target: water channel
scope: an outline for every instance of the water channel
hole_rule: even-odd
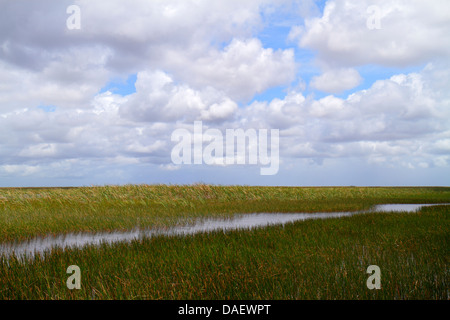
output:
[[[249,229],[273,225],[283,225],[287,223],[312,219],[319,219],[338,218],[371,212],[393,211],[396,212],[413,212],[419,210],[422,206],[438,205],[436,204],[385,204],[375,206],[369,210],[365,211],[343,212],[309,213],[263,213],[241,214],[236,215],[230,218],[212,218],[200,219],[196,222],[188,225],[171,227],[167,229],[136,229],[124,232],[73,233],[56,236],[37,237],[26,241],[7,243],[0,243],[0,254],[9,257],[14,253],[17,257],[26,257],[31,258],[37,253],[43,254],[45,252],[57,247],[61,248],[80,247],[87,245],[99,245],[103,243],[126,242],[146,237],[150,237],[158,235],[189,235],[197,233],[221,230],[224,232],[228,230]]]

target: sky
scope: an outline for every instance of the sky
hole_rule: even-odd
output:
[[[107,0],[0,0],[0,187],[79,186],[137,184],[182,184],[205,183],[223,185],[343,186],[449,186],[450,176],[450,2],[446,0],[333,0],[323,1],[305,0]],[[175,163],[172,154],[178,142],[172,138],[177,129],[194,133],[195,124],[201,122],[203,129],[225,137],[228,129],[279,133],[278,148],[269,143],[269,155],[278,150],[278,170],[272,175],[261,175],[262,162],[227,163]],[[200,137],[200,149],[191,149],[201,155],[211,140]],[[254,141],[246,144],[247,158]],[[258,139],[255,151],[263,149]]]

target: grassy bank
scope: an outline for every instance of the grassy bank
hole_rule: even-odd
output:
[[[338,219],[312,220],[248,231],[219,232],[183,237],[158,237],[134,242],[52,252],[42,260],[37,258],[29,263],[23,263],[14,259],[0,262],[0,299],[281,299],[449,299],[449,248],[450,212],[448,206],[424,207],[419,213],[374,213]],[[66,267],[75,264],[81,268],[81,290],[68,290],[66,286]],[[366,287],[367,267],[374,264],[381,268],[381,290],[370,290]],[[331,195],[333,189],[310,189],[311,195]],[[376,201],[376,191],[362,190],[371,201]],[[356,192],[358,188],[336,192]],[[411,193],[410,201],[420,197]]]
[[[142,227],[158,227],[172,225],[197,217],[228,216],[238,213],[261,212],[313,212],[350,211],[366,209],[372,205],[380,203],[437,203],[450,201],[450,188],[406,188],[332,187],[303,188],[285,187],[212,186],[208,185],[180,186],[150,185],[115,186],[70,188],[0,188],[0,242],[29,238],[38,235],[55,234],[82,231],[88,232],[132,229],[138,225]]]

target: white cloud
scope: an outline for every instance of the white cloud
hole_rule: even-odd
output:
[[[230,99],[225,99],[225,100],[219,103],[215,103],[210,106],[209,109],[201,111],[201,119],[207,120],[211,121],[224,119],[228,119],[233,116],[236,111],[237,111],[238,107],[236,103]]]
[[[450,163],[448,154],[450,134],[450,69],[444,58],[449,54],[449,37],[448,6],[446,2],[390,1],[376,2],[382,10],[380,30],[369,30],[366,25],[368,1],[328,1],[323,15],[307,18],[305,26],[294,26],[289,37],[299,40],[299,49],[277,49],[263,44],[259,32],[269,16],[274,18],[276,27],[285,28],[295,21],[296,14],[279,15],[278,7],[297,9],[299,22],[317,8],[309,0],[304,7],[295,1],[205,1],[148,1],[134,0],[132,4],[122,1],[0,1],[3,9],[0,14],[0,174],[5,177],[64,177],[68,180],[104,176],[108,182],[132,176],[143,180],[142,167],[151,166],[164,172],[159,177],[175,173],[180,177],[185,168],[171,165],[171,132],[178,127],[190,128],[195,120],[202,120],[205,126],[222,130],[229,128],[280,129],[281,169],[312,163],[325,166],[329,159],[345,162],[353,157],[381,166],[421,168],[448,167]],[[299,82],[298,71],[307,73],[318,65],[323,73],[311,79],[310,88],[333,94],[355,88],[362,80],[354,66],[369,64],[400,67],[405,65],[428,63],[418,72],[398,72],[393,77],[380,78],[365,90],[355,91],[346,97],[330,95],[316,98],[298,84],[294,90],[291,84]],[[136,92],[125,95],[99,91],[112,79],[125,79],[131,74],[137,74]],[[81,7],[81,30],[69,30],[65,27],[66,7],[74,3]],[[256,94],[281,85],[288,93],[282,97],[245,103]],[[312,59],[316,65],[308,64],[304,47],[318,51]],[[225,181],[236,178],[227,172]]]
[[[331,95],[317,100],[303,97],[300,93],[291,92],[284,100],[275,99],[269,103],[254,103],[241,113],[250,121],[249,125],[257,124],[263,127],[281,128],[282,153],[292,158],[301,157],[335,158],[358,157],[366,158],[372,163],[405,163],[423,167],[425,162],[428,166],[437,165],[443,166],[447,161],[436,156],[446,152],[450,114],[449,102],[450,95],[447,91],[435,90],[445,84],[450,85],[450,68],[444,69],[443,65],[436,66],[428,65],[421,73],[399,74],[388,79],[376,81],[371,88],[353,93],[346,98],[339,98]]]
[[[127,96],[127,101],[120,106],[120,115],[131,120],[139,122],[174,122],[183,120],[188,122],[196,120],[224,120],[229,119],[237,108],[236,104],[221,92],[211,87],[206,87],[201,90],[195,90],[185,84],[176,84],[170,75],[159,70],[157,71],[143,71],[138,73],[136,84],[136,93]]]
[[[275,87],[281,85],[287,85],[295,79],[296,69],[296,65],[294,59],[294,53],[292,49],[280,50],[276,50],[263,48],[260,40],[254,38],[245,40],[233,39],[230,44],[221,51],[217,50],[211,50],[207,56],[201,57],[192,62],[182,61],[177,72],[183,80],[188,81],[196,86],[211,86],[223,91],[231,98],[237,100],[247,100],[257,93],[260,93],[271,87]]]
[[[361,83],[362,79],[357,70],[350,68],[341,68],[339,69],[328,70],[319,76],[313,77],[310,83],[310,86],[315,89],[325,92],[332,93],[339,93],[343,91],[351,89],[357,86]]]
[[[4,166],[0,166],[0,172],[2,171],[7,174],[10,174],[22,176],[28,176],[36,173],[39,172],[39,167],[37,166],[23,165],[2,165]]]
[[[321,118],[331,118],[335,120],[344,119],[348,119],[351,114],[351,108],[346,104],[345,100],[335,97],[331,95],[315,101],[311,103],[310,111],[310,115],[314,117]]]
[[[0,113],[25,108],[35,107],[41,105],[53,105],[62,108],[83,108],[87,107],[91,99],[100,89],[113,73],[104,68],[103,63],[97,61],[97,55],[102,53],[95,50],[73,50],[63,53],[56,57],[38,72],[9,64],[0,59],[0,88],[3,92],[0,96]],[[81,57],[73,58],[81,55]]]
[[[378,64],[386,66],[402,66],[418,64],[439,58],[444,60],[450,55],[450,35],[448,31],[450,27],[450,3],[445,0],[422,1],[418,0],[382,0],[374,2],[369,0],[356,1],[346,0],[331,0],[327,2],[322,16],[306,20],[304,29],[297,26],[292,30],[291,38],[299,37],[300,46],[317,50],[321,60],[335,66],[356,66],[366,64]],[[368,29],[366,20],[371,19],[371,14],[366,10],[374,4],[380,11],[380,29]]]
[[[21,157],[41,158],[44,157],[53,157],[56,153],[56,148],[55,144],[41,143],[43,144],[37,144],[29,146],[21,151],[18,155]]]
[[[121,77],[147,69],[161,69],[173,74],[187,84],[192,79],[194,85],[203,85],[212,81],[210,85],[224,86],[223,90],[249,97],[275,83],[292,79],[287,75],[283,78],[273,72],[273,68],[283,67],[287,60],[292,59],[290,51],[269,53],[272,49],[264,49],[250,42],[248,48],[253,53],[262,55],[253,66],[245,55],[236,61],[224,61],[225,65],[215,65],[222,71],[226,69],[230,74],[226,77],[208,72],[206,66],[195,62],[203,60],[207,64],[224,53],[215,49],[236,37],[245,39],[261,27],[260,11],[266,1],[253,0],[245,1],[154,1],[134,0],[130,3],[118,0],[104,1],[59,1],[46,0],[38,2],[30,1],[2,1],[2,11],[0,18],[0,87],[4,93],[0,99],[0,112],[16,108],[33,107],[40,104],[76,108],[88,107],[90,99],[112,78]],[[74,3],[81,8],[81,30],[68,30],[66,26],[66,8]],[[249,81],[252,76],[243,70],[248,67],[250,71],[264,73],[261,81],[248,85],[246,90],[231,86],[232,77],[245,77]],[[270,73],[261,68],[261,64],[273,62]],[[214,76],[219,80],[214,83]]]

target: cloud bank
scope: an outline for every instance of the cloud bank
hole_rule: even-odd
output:
[[[196,182],[262,184],[337,184],[333,176],[337,167],[349,175],[340,177],[341,184],[380,184],[373,176],[373,170],[398,170],[398,176],[390,174],[387,183],[448,184],[442,177],[450,171],[450,7],[447,1],[377,1],[379,28],[368,28],[367,20],[373,18],[370,1],[325,1],[322,8],[312,1],[185,1],[34,1],[1,1],[0,31],[0,186],[19,185],[78,185],[112,183],[187,183]],[[228,128],[280,129],[280,175],[271,179],[258,177],[258,168],[248,166],[175,166],[170,158],[172,148],[171,133],[178,128],[192,128],[194,121],[203,121],[204,126],[224,131]],[[74,4],[80,7],[81,29],[69,30],[66,25],[67,7]],[[124,82],[132,75],[136,78],[133,90],[119,94],[107,86],[111,81]],[[318,169],[322,179],[301,180],[301,174]],[[264,97],[270,90],[279,90],[276,97]],[[357,177],[348,177],[356,167],[361,168]],[[361,72],[361,67],[368,67],[371,72]],[[429,171],[430,180],[422,178]],[[281,37],[286,45],[278,46]],[[418,179],[403,180],[410,175]],[[271,41],[266,34],[274,34]]]

